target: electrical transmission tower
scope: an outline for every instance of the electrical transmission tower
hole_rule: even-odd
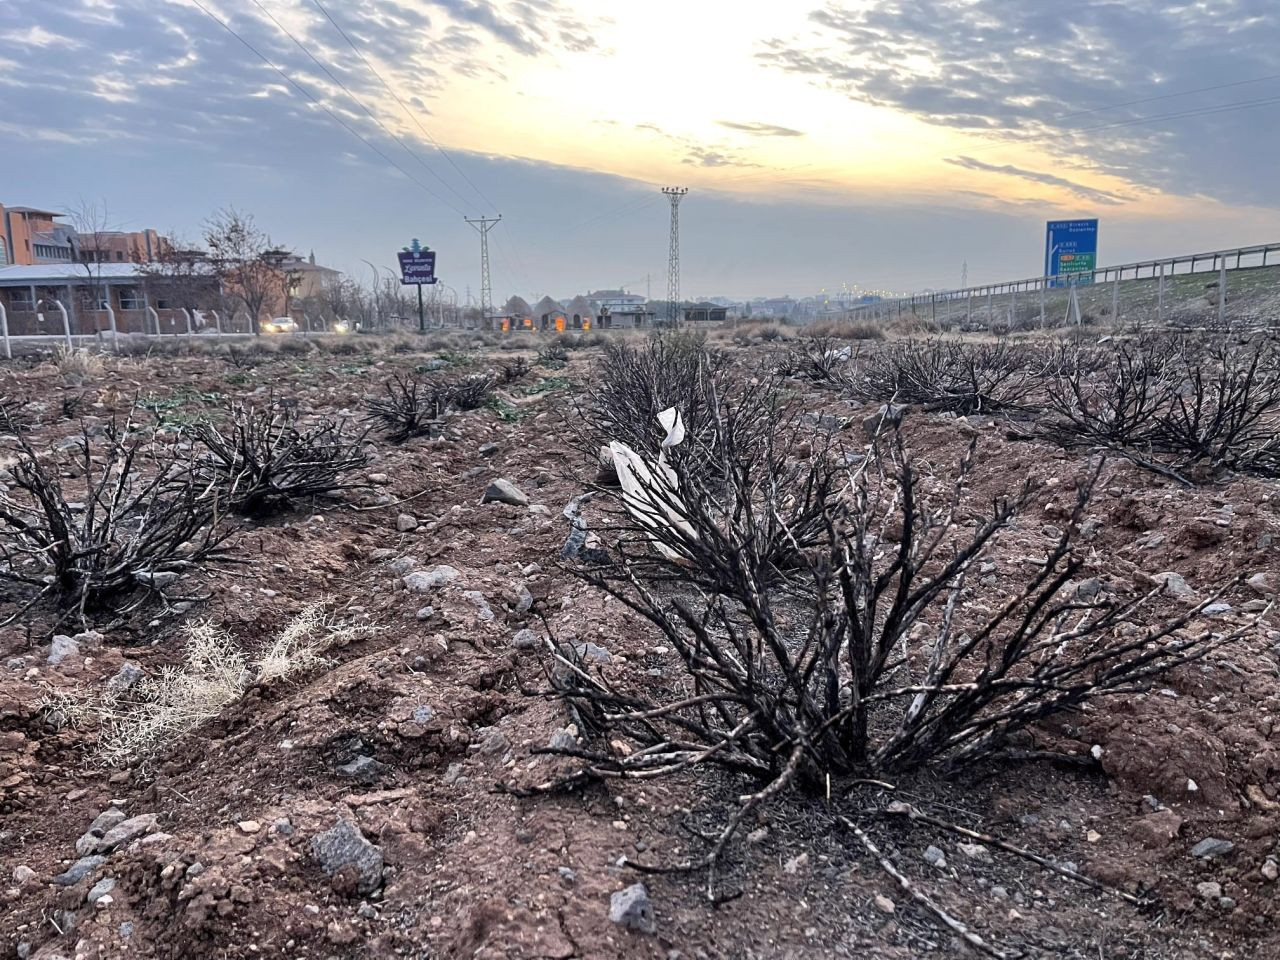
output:
[[[678,187],[667,187],[662,189],[662,193],[668,197],[671,207],[667,303],[667,321],[669,325],[675,325],[679,318],[680,266],[679,261],[679,221],[678,212],[680,200],[688,193],[688,188]]]
[[[488,248],[488,232],[502,219],[500,214],[494,218],[464,218],[466,222],[473,226],[479,234],[481,239],[481,324],[487,323],[492,312],[492,293],[490,263]]]

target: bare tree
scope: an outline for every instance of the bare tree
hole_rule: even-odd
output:
[[[91,201],[81,198],[71,209],[69,218],[76,235],[72,242],[74,255],[84,271],[86,282],[78,298],[78,308],[91,314],[95,335],[101,331],[99,316],[110,294],[104,279],[104,266],[108,261],[107,238],[116,231],[112,224],[109,211],[104,201]]]
[[[142,274],[149,296],[178,308],[193,312],[200,310],[216,308],[221,305],[222,293],[218,277],[207,253],[172,236],[162,238],[156,257],[142,268]]]
[[[204,237],[209,253],[209,260],[232,300],[242,305],[248,314],[252,333],[259,334],[261,314],[282,288],[281,267],[288,255],[275,244],[268,235],[257,226],[252,215],[242,213],[231,207],[214,214],[205,224]]]

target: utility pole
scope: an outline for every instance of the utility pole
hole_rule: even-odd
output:
[[[968,280],[967,259],[962,264],[962,268],[961,289],[967,288],[968,284]]]
[[[492,310],[492,294],[490,264],[488,248],[488,233],[501,219],[501,214],[494,218],[464,218],[466,222],[473,226],[479,234],[481,239],[481,320],[482,324],[487,323]]]
[[[667,317],[669,325],[674,326],[679,318],[680,265],[679,260],[679,225],[678,212],[680,200],[688,193],[688,188],[680,187],[667,187],[662,189],[662,193],[668,197],[671,207],[669,254],[668,270]]]

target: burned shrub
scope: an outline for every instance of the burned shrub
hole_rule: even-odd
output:
[[[535,361],[538,365],[552,369],[557,369],[564,366],[569,361],[569,353],[566,347],[557,341],[548,344],[538,352]]]
[[[831,336],[823,335],[813,335],[804,337],[792,343],[780,359],[778,370],[781,374],[822,384],[840,385],[849,374],[851,365],[858,355],[855,349]]]
[[[448,405],[448,391],[442,382],[431,380],[424,381],[394,373],[384,385],[384,394],[369,401],[367,406],[371,419],[380,424],[386,437],[393,442],[400,443],[412,437],[430,434],[437,427]]]
[[[361,447],[367,431],[347,433],[344,424],[324,417],[310,426],[300,426],[296,410],[280,410],[235,404],[229,408],[229,425],[225,428],[208,421],[197,425],[193,434],[204,451],[198,462],[226,507],[244,515],[261,516],[285,509],[303,498],[328,495],[362,485],[345,479],[345,475],[369,462]]]
[[[527,358],[523,356],[518,356],[504,364],[499,374],[499,380],[502,385],[510,385],[523,379],[531,372],[532,368]]]
[[[492,374],[471,374],[460,378],[447,385],[445,389],[445,405],[459,410],[466,411],[478,409],[486,404],[496,384],[496,379]]]
[[[1223,342],[1207,343],[1187,338],[1132,341],[1118,345],[1110,363],[1100,371],[1078,369],[1066,372],[1049,386],[1045,413],[1036,434],[1066,447],[1109,448],[1148,468],[1188,484],[1193,477],[1215,478],[1225,471],[1249,472],[1265,476],[1280,476],[1280,440],[1275,423],[1280,414],[1280,370],[1274,346],[1264,343],[1240,347]]]
[[[953,412],[961,415],[1025,410],[1034,385],[1027,371],[1027,353],[1004,343],[977,346],[933,340],[925,343],[903,342],[869,354],[847,386],[849,393],[855,399],[880,402],[887,401],[916,405],[928,410]]]
[[[109,426],[100,438],[83,433],[71,463],[83,486],[68,498],[61,481],[62,464],[39,453],[19,436],[16,462],[9,469],[9,489],[0,495],[0,578],[35,590],[16,616],[43,598],[53,598],[62,610],[125,612],[208,562],[228,559],[221,548],[230,531],[221,524],[217,496],[192,460],[175,450],[130,435],[131,423]]]
[[[850,465],[832,449],[783,430],[775,435],[772,458],[722,444],[727,482],[717,496],[685,457],[673,456],[635,473],[621,496],[627,513],[611,543],[575,572],[655,625],[677,660],[660,685],[637,686],[588,667],[570,647],[560,647],[552,691],[570,704],[589,739],[570,748],[548,748],[580,762],[570,779],[651,778],[712,764],[752,778],[759,788],[745,795],[708,857],[691,866],[712,867],[711,894],[717,858],[750,809],[791,786],[818,792],[928,768],[942,773],[1001,752],[1038,722],[1101,698],[1130,695],[1173,667],[1195,660],[1240,635],[1183,630],[1201,607],[1149,628],[1133,615],[1154,596],[1082,598],[1068,586],[1085,563],[1074,539],[1099,468],[1077,482],[1078,500],[1064,533],[1008,597],[975,603],[970,583],[1000,535],[1042,491],[1032,482],[984,506],[966,502],[974,453],[972,445],[951,483],[920,475],[901,449],[878,443]],[[730,432],[721,406],[711,420],[717,433]],[[977,520],[970,528],[956,522],[962,514]]]

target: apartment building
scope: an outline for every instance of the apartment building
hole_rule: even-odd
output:
[[[128,231],[99,231],[82,235],[70,224],[63,222],[65,214],[33,207],[19,206],[7,207],[0,203],[0,266],[29,266],[49,264],[82,262],[143,263],[151,261],[160,255],[162,239],[155,230]]]

